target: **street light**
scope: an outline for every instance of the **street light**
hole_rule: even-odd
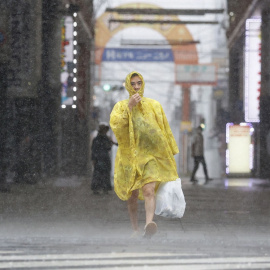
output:
[[[104,84],[103,86],[103,90],[106,91],[110,91],[111,89],[111,88],[110,84]]]

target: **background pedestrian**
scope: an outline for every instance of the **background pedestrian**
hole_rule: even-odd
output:
[[[109,130],[109,125],[105,123],[100,123],[98,132],[97,136],[93,139],[92,146],[92,158],[94,169],[91,186],[94,194],[99,194],[99,191],[103,191],[103,193],[107,194],[109,190],[112,190],[110,174],[111,172],[111,162],[110,151],[113,144],[115,144],[109,136],[106,135]]]
[[[204,156],[204,139],[202,133],[203,130],[201,126],[198,126],[196,130],[196,133],[193,140],[192,147],[192,156],[194,159],[194,166],[191,177],[190,181],[194,183],[198,182],[198,181],[195,177],[195,175],[199,166],[200,162],[202,164],[204,173],[205,175],[205,183],[209,183],[207,182],[213,179],[211,178],[209,178],[208,173],[207,167]]]

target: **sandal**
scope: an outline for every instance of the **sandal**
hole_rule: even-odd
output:
[[[145,226],[144,231],[143,237],[147,238],[151,238],[157,231],[157,224],[155,222],[151,222],[149,223]]]

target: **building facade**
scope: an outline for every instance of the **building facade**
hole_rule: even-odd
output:
[[[266,0],[257,0],[237,1],[229,0],[228,5],[229,27],[227,33],[229,52],[230,69],[229,74],[229,101],[230,121],[235,123],[246,122],[250,122],[253,124],[255,133],[254,140],[255,151],[254,152],[254,168],[253,172],[254,176],[265,178],[269,178],[270,174],[270,169],[269,165],[270,159],[270,114],[269,110],[270,94],[269,57],[270,53],[270,36],[269,32],[270,20],[270,1]],[[253,95],[253,100],[248,99]]]
[[[93,11],[92,1],[70,1],[54,0],[22,1],[19,6],[16,1],[1,1],[0,59],[1,93],[1,183],[4,183],[8,176],[12,178],[18,166],[18,156],[25,155],[21,153],[25,139],[31,142],[27,151],[32,160],[27,165],[32,174],[33,181],[43,176],[72,175],[87,175],[90,169],[89,138],[91,126],[91,92],[92,64],[94,29],[92,17]],[[69,16],[78,18],[73,23],[74,30],[72,35],[77,36],[73,51],[76,61],[76,65],[72,70],[76,84],[72,97],[73,101],[72,106],[61,106],[61,95],[63,88],[61,84],[61,77],[64,47],[70,42],[65,36],[65,27],[62,20]]]

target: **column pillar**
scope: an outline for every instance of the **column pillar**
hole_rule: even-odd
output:
[[[6,70],[7,70],[8,57],[7,36],[5,35],[8,31],[7,32],[8,26],[7,22],[8,20],[8,13],[4,3],[0,2],[0,6],[2,13],[0,17],[1,31],[0,29],[1,39],[2,39],[0,44],[1,48],[0,53],[0,107],[0,191],[5,191],[6,189],[5,185],[6,183],[7,164],[6,159],[6,141],[7,135],[6,114],[7,92],[7,74]]]
[[[242,35],[229,50],[229,111],[230,115],[229,117],[231,122],[238,123],[244,121],[243,106],[243,100],[241,89],[243,89],[242,81],[243,71],[243,53],[244,39]]]
[[[181,172],[185,174],[189,173],[188,172],[188,135],[187,130],[183,130],[181,134],[181,147],[180,151],[181,157]],[[182,120],[181,118],[182,123],[185,122],[189,122],[190,120],[190,87],[188,86],[182,86]]]
[[[7,127],[6,123],[7,119],[6,114],[6,105],[7,101],[6,92],[7,86],[5,78],[6,78],[6,73],[5,71],[7,67],[0,61],[0,90],[1,88],[0,95],[0,191],[5,191],[6,189],[6,178],[7,170],[6,151]]]
[[[270,121],[270,66],[270,31],[269,33],[270,25],[270,10],[269,1],[265,1],[263,6],[262,13],[262,20],[261,33],[262,37],[261,52],[261,84],[260,107],[260,121],[259,125],[260,131],[259,139],[260,143],[259,163],[259,174],[261,178],[269,178],[270,176]]]
[[[59,171],[59,160],[60,156],[59,151],[60,144],[59,140],[60,126],[61,89],[60,76],[61,67],[60,63],[61,45],[61,1],[53,0],[43,0],[42,13],[42,42],[43,46],[42,55],[42,80],[41,89],[39,97],[40,103],[41,137],[43,168],[44,175],[56,175]]]
[[[190,87],[182,87],[182,121],[190,121]]]

